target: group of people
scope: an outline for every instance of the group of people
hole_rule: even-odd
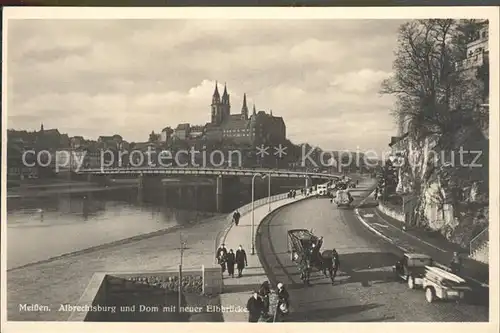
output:
[[[235,253],[232,248],[228,251],[224,243],[218,249],[216,253],[216,258],[217,262],[221,267],[222,274],[225,273],[227,268],[228,276],[235,278],[234,277],[234,268],[236,264],[236,268],[237,266],[238,273],[237,277],[242,277],[244,268],[248,266],[247,257],[245,250],[239,245],[238,249]]]
[[[252,296],[247,303],[247,308],[249,315],[248,321],[254,323],[258,322],[262,318],[266,320],[270,319],[270,298],[271,290],[269,282],[265,281],[258,290],[255,290]],[[276,293],[278,298],[275,311],[274,321],[284,321],[289,312],[290,297],[288,292],[281,282],[277,284],[277,289]]]
[[[290,190],[288,193],[287,198],[291,199],[289,198],[291,198],[295,199],[296,195],[296,190]]]

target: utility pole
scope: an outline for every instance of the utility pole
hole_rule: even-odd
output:
[[[183,240],[182,233],[180,233],[180,259],[179,272],[178,291],[178,309],[179,313],[182,305],[182,273],[183,259],[183,255],[186,243],[187,242]]]

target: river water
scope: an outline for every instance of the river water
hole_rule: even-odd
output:
[[[211,215],[209,214],[199,214],[186,209],[181,210],[170,207],[164,203],[152,202],[146,203],[139,201],[135,190],[131,189],[116,190],[45,195],[40,197],[9,198],[7,206],[7,265],[8,269],[72,252],[138,235],[172,227]]]

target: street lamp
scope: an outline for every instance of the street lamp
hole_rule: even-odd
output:
[[[186,248],[187,242],[183,238],[183,236],[181,232],[180,235],[180,256],[179,275],[178,294],[178,301],[179,311],[182,305],[182,277],[183,257],[184,251]]]
[[[254,207],[255,185],[255,178],[259,176],[263,179],[267,176],[257,173],[252,177],[252,204],[251,223],[251,254],[254,255],[255,253],[255,240],[254,233],[255,235],[254,228],[254,224],[255,226],[254,219]]]
[[[271,212],[271,198],[270,200],[271,194],[271,173],[270,173],[267,175],[268,179],[268,212]],[[264,178],[267,176],[262,177]]]
[[[308,180],[310,180],[312,186],[312,179],[309,175],[305,175],[306,182],[305,185],[305,192],[307,193],[308,188],[307,184],[308,186]]]

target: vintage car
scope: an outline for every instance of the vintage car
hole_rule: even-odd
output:
[[[425,297],[427,302],[431,303],[438,299],[459,301],[464,299],[466,295],[471,289],[465,280],[458,276],[438,267],[427,266],[422,285],[425,291]]]
[[[433,261],[431,257],[427,255],[423,254],[415,253],[405,253],[401,259],[393,266],[393,271],[396,275],[398,279],[401,279],[407,282],[409,288],[414,289],[419,286],[423,286],[423,278],[426,272],[426,266],[433,266]]]
[[[336,203],[338,207],[345,206],[345,207],[349,207],[352,202],[353,201],[354,201],[353,197],[351,195],[348,190],[338,190],[335,197],[335,203]]]

